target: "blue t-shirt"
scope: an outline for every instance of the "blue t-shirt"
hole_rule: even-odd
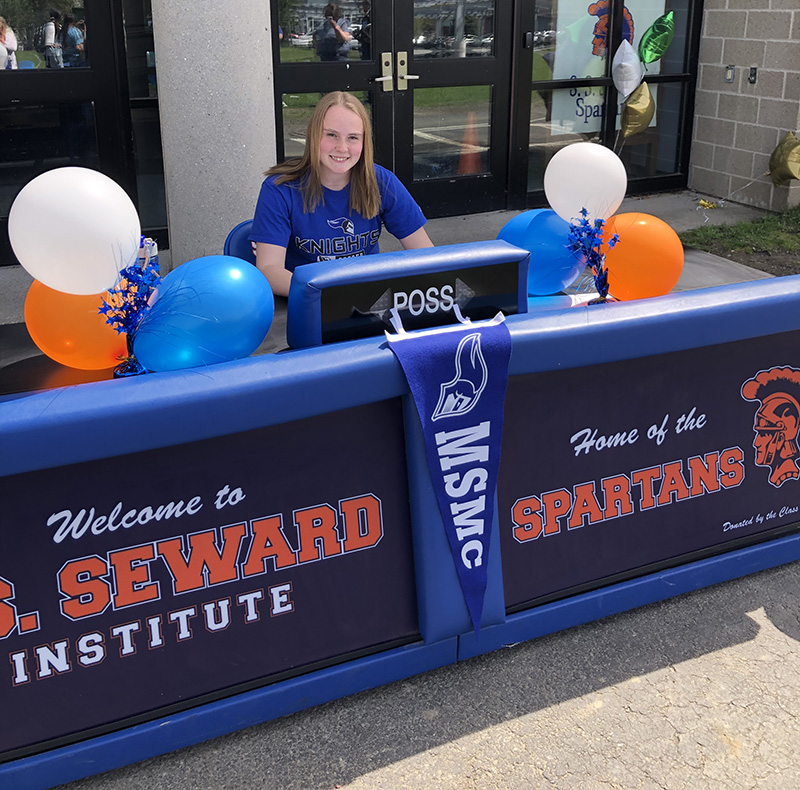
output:
[[[291,272],[299,265],[338,258],[360,256],[379,252],[378,241],[383,224],[392,235],[400,239],[405,238],[424,226],[426,220],[421,210],[406,189],[394,174],[379,165],[374,165],[381,198],[380,212],[370,220],[349,208],[350,185],[337,192],[323,187],[323,200],[311,214],[303,212],[303,196],[295,181],[276,186],[274,176],[270,176],[263,182],[256,208],[250,240],[287,247],[285,268]]]

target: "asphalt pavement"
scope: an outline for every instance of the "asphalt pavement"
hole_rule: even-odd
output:
[[[794,563],[544,637],[308,710],[164,756],[65,786],[72,790],[310,790],[334,788],[357,790],[672,790],[793,790],[800,785],[800,620],[800,564]]]
[[[743,789],[792,790],[800,785],[800,564],[793,563],[524,643],[292,715],[166,755],[64,786],[70,790],[311,790],[333,788],[360,790],[529,790],[635,790]],[[627,200],[622,209],[658,215],[678,231],[705,222],[729,224],[761,213],[732,203],[713,210],[698,210],[698,194],[682,192]],[[516,212],[432,220],[428,231],[436,244],[491,239]],[[711,257],[689,253],[679,288],[695,288],[765,277],[763,273]],[[0,269],[0,304],[6,319],[18,310],[9,283],[20,276]]]

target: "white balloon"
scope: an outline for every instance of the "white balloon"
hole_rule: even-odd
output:
[[[612,79],[617,90],[623,99],[629,96],[641,83],[643,76],[643,67],[639,56],[627,40],[623,40],[614,56],[612,63]]]
[[[141,233],[140,222],[134,205],[123,189],[110,178],[94,170],[77,167],[66,167],[48,171],[30,181],[16,197],[9,213],[8,230],[13,250],[22,265],[31,276],[52,289],[71,294],[97,294],[114,286],[119,272],[137,259]]]
[[[613,151],[600,144],[582,142],[569,145],[559,150],[550,160],[544,173],[544,191],[551,208],[563,219],[571,223],[581,218],[581,209],[585,208],[588,212],[587,219],[591,222],[598,218],[607,219],[617,210],[625,195],[627,188],[627,176],[623,163]]]

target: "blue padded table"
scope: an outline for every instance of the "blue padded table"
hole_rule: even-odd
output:
[[[378,334],[391,327],[388,316],[391,309],[396,308],[406,330],[454,323],[453,308],[456,304],[466,318],[477,320],[492,318],[498,311],[507,315],[527,312],[528,252],[504,241],[487,241],[364,256],[353,266],[342,265],[342,259],[309,264],[299,267],[293,275],[289,295],[287,338],[290,347],[300,348]]]
[[[0,494],[4,503],[0,565],[0,643],[4,653],[0,703],[12,726],[0,732],[0,787],[44,788],[116,767],[500,647],[799,558],[800,456],[800,277],[786,277],[625,303],[570,307],[507,317],[512,347],[485,603],[479,633],[471,627],[425,464],[421,429],[401,368],[381,335],[195,369],[25,393],[0,403]]]

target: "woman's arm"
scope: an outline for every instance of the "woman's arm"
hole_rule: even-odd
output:
[[[399,240],[404,249],[416,249],[430,247],[434,246],[428,235],[423,226],[413,233]]]
[[[274,294],[287,297],[292,275],[285,267],[286,248],[276,245],[256,241],[256,266],[264,275],[268,279]]]
[[[341,27],[336,20],[331,19],[330,21],[333,28],[338,39],[344,43],[346,43],[352,39],[353,37],[351,33]]]

